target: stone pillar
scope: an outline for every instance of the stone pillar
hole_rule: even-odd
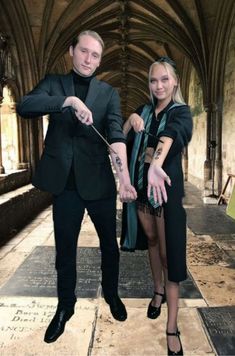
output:
[[[222,172],[221,149],[222,111],[216,103],[212,102],[205,107],[207,114],[207,143],[206,160],[204,163],[204,182],[205,192],[209,190],[210,192],[210,196],[216,198],[221,190],[222,180]]]
[[[206,196],[206,192],[208,189],[208,182],[211,178],[211,171],[212,167],[210,153],[210,146],[211,128],[211,124],[212,120],[211,115],[212,117],[211,109],[211,105],[208,104],[204,106],[205,111],[207,114],[207,119],[206,123],[207,127],[206,128],[207,140],[206,155],[206,159],[204,162],[204,193]]]
[[[28,122],[25,120],[21,119],[18,117],[17,116],[17,120],[18,140],[18,155],[19,159],[17,167],[17,169],[29,169],[30,165],[29,165],[27,157],[27,153],[28,145],[26,137],[28,132],[28,125],[27,127]]]
[[[3,97],[1,91],[2,93],[2,88],[0,83],[0,92],[1,90],[0,95],[0,174],[4,174],[5,173],[5,169],[2,162],[2,152],[1,137],[1,106]]]
[[[215,151],[215,191],[218,196],[221,192],[222,190],[222,109],[219,105],[216,112],[216,117],[215,124],[216,122],[215,133],[216,144]]]
[[[5,170],[2,163],[2,155],[1,136],[1,106],[3,98],[3,88],[5,80],[5,62],[7,47],[7,38],[4,34],[0,32],[0,172],[1,174],[5,173]]]
[[[184,148],[183,157],[183,164],[184,170],[183,168],[184,174],[184,180],[187,181],[188,181],[188,147],[186,147]]]

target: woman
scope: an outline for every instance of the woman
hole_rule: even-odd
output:
[[[148,250],[154,286],[154,295],[148,307],[147,316],[153,319],[157,318],[161,312],[161,304],[167,300],[168,314],[166,329],[168,351],[168,355],[184,355],[177,325],[179,290],[179,283],[187,278],[186,265],[186,217],[182,202],[182,198],[184,194],[182,165],[181,161],[182,151],[191,139],[192,131],[192,119],[189,108],[184,102],[181,92],[175,62],[167,57],[162,57],[150,66],[149,75],[149,85],[151,101],[151,105],[144,105],[137,109],[124,124],[124,131],[126,135],[134,131],[134,144],[132,150],[130,162],[130,173],[138,195],[137,201],[126,205],[124,210],[127,211],[125,232],[122,229],[122,249],[135,249],[138,244],[139,230],[138,223],[147,237]]]

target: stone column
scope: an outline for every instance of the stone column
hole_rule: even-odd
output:
[[[184,174],[184,180],[187,181],[188,181],[188,147],[185,147],[183,153],[183,160],[184,170],[183,168]]]
[[[212,117],[211,119],[212,114],[211,110],[211,106],[210,104],[206,104],[204,107],[205,111],[207,114],[207,118],[206,123],[207,127],[206,128],[207,140],[206,155],[206,159],[204,163],[204,193],[209,188],[208,185],[208,181],[210,180],[211,176],[211,169],[212,167],[210,153],[210,143],[211,131],[211,127]]]
[[[206,160],[204,163],[204,182],[205,194],[209,189],[210,193],[210,196],[216,198],[221,190],[222,178],[222,172],[221,149],[221,132],[222,114],[222,110],[220,110],[218,104],[213,102],[205,106],[205,110],[207,113],[207,137]]]
[[[215,128],[215,138],[216,142],[215,153],[215,191],[217,196],[221,193],[222,189],[222,115],[222,107],[221,109],[219,105],[216,112],[215,123],[216,123]]]
[[[2,155],[1,136],[1,106],[3,98],[3,88],[5,80],[5,62],[7,47],[7,38],[4,34],[0,32],[0,173],[3,174],[5,173],[5,170],[2,163]]]
[[[27,153],[28,145],[26,137],[27,137],[28,129],[28,125],[27,127],[28,122],[26,120],[20,119],[18,116],[17,118],[17,122],[18,140],[18,163],[17,168],[21,170],[22,169],[28,169],[29,167],[29,165],[27,157],[28,156]]]
[[[1,106],[3,98],[2,93],[2,88],[0,83],[0,174],[4,174],[5,173],[5,169],[2,162],[2,152],[1,137]]]
[[[222,112],[218,107],[217,103],[213,102],[204,107],[207,113],[207,143],[206,160],[204,163],[204,183],[205,191],[210,191],[210,196],[216,198],[221,189],[222,180],[222,172],[221,149],[221,132]]]

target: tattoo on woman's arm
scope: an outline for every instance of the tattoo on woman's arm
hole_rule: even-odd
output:
[[[160,156],[162,152],[162,147],[159,148],[158,147],[154,154],[154,159],[157,159],[155,160],[159,159]]]
[[[122,162],[119,156],[117,155],[115,159],[115,161],[117,165],[119,168],[120,172],[124,171],[123,170],[122,166]]]

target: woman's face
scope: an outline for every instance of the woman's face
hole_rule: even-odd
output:
[[[160,103],[164,103],[168,104],[171,101],[175,86],[177,86],[177,82],[172,73],[170,69],[166,69],[164,65],[160,63],[154,65],[151,72],[149,85],[152,95],[157,98],[159,104]]]

